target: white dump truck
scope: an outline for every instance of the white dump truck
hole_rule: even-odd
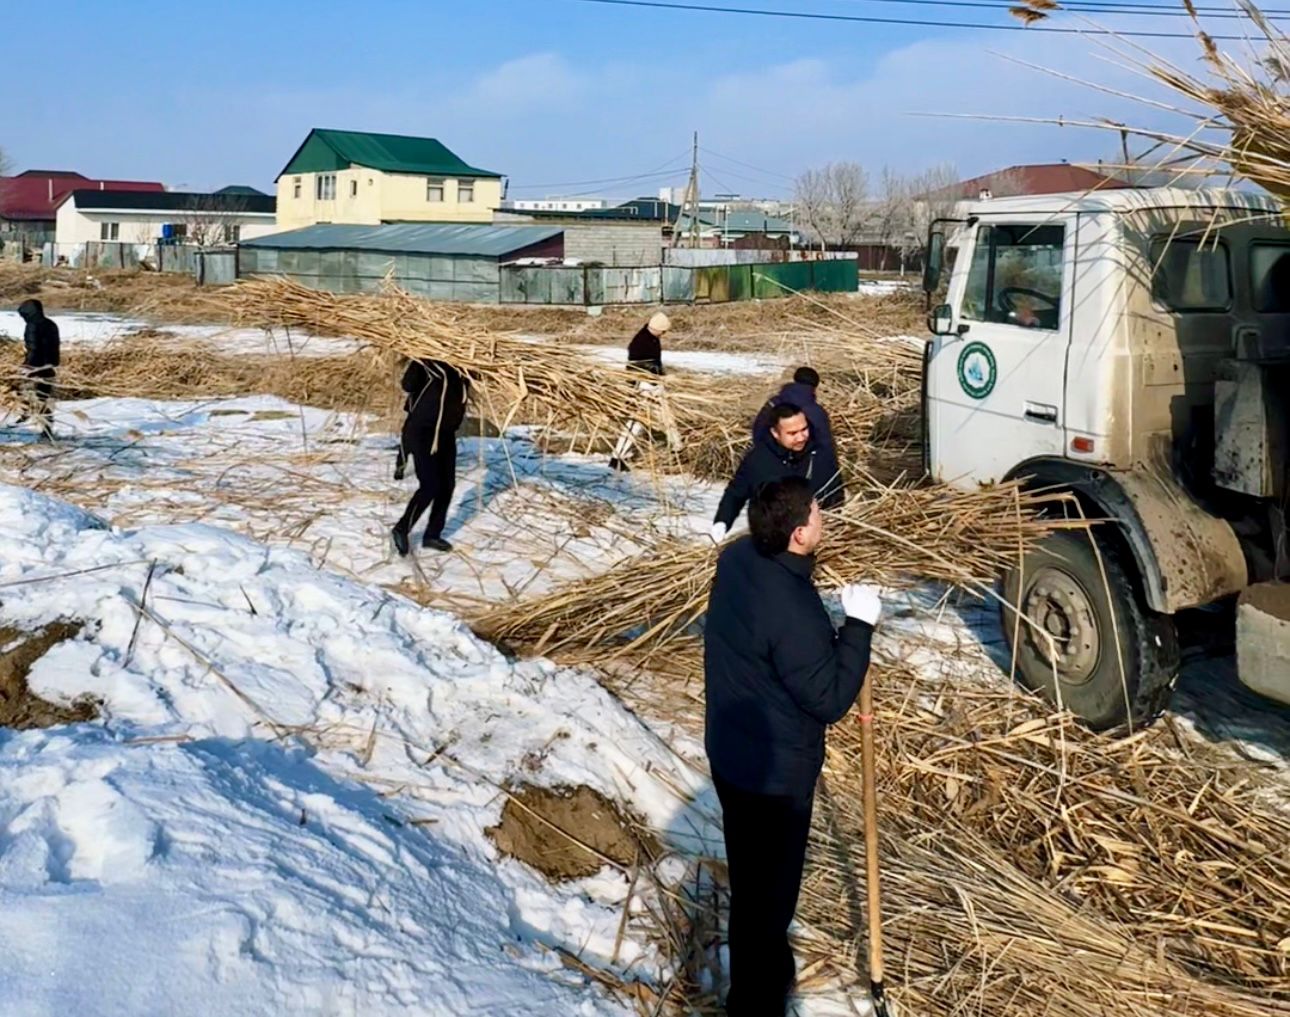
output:
[[[924,279],[932,338],[926,347],[924,377],[925,467],[939,481],[968,488],[1021,478],[1028,488],[1069,492],[1066,509],[1099,521],[1091,532],[1054,531],[1003,582],[1003,623],[1021,681],[1102,729],[1151,716],[1166,703],[1180,666],[1178,626],[1188,609],[1230,600],[1236,604],[1237,667],[1242,683],[1270,698],[1290,703],[1290,584],[1290,539],[1285,518],[1290,495],[1290,233],[1272,199],[1232,190],[1134,189],[983,200],[969,206],[961,219],[933,224]]]

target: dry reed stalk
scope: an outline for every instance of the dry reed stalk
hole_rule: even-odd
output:
[[[869,487],[826,515],[827,540],[817,560],[829,584],[863,580],[897,586],[930,579],[975,589],[990,581],[1013,561],[1018,551],[1060,524],[1039,518],[1038,512],[1060,499],[1023,493],[1012,484],[970,492],[944,487]],[[575,647],[596,648],[606,660],[646,648],[661,649],[682,635],[703,614],[715,564],[717,550],[705,541],[663,540],[650,552],[623,562],[599,576],[560,587],[545,596],[485,611],[473,619],[474,628],[486,637],[536,653],[568,651]]]

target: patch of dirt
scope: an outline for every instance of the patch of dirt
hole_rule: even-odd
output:
[[[57,621],[32,633],[0,624],[0,726],[18,729],[44,728],[62,724],[90,721],[99,717],[99,702],[84,696],[70,704],[55,704],[36,696],[30,689],[27,682],[32,666],[54,646],[77,636],[85,623],[77,621]]]
[[[639,859],[655,858],[659,850],[657,841],[604,795],[586,786],[548,788],[526,785],[513,792],[505,805],[500,823],[484,831],[504,856],[515,858],[538,870],[554,883],[592,876],[605,866],[605,857],[622,866],[631,866]]]

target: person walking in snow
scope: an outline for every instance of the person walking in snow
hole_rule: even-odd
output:
[[[629,342],[627,353],[627,366],[629,370],[661,377],[664,373],[662,361],[662,339],[670,330],[670,320],[663,312],[656,312]],[[663,392],[662,386],[657,383],[643,380],[637,386],[643,398],[650,400],[665,430],[669,448],[677,452],[681,447],[681,439]],[[624,472],[629,470],[629,460],[634,456],[636,445],[647,429],[642,421],[634,420],[628,424],[615,446],[609,464],[612,469]]]
[[[805,412],[794,403],[779,402],[768,411],[769,428],[766,435],[755,442],[745,455],[721,498],[710,531],[710,537],[717,544],[725,538],[742,509],[761,487],[771,482],[792,476],[804,479],[825,507],[831,507],[841,501],[841,492],[830,483],[830,477],[817,467],[818,453]]]
[[[401,434],[401,449],[411,457],[418,484],[402,516],[392,529],[392,539],[399,556],[406,556],[410,549],[410,532],[424,512],[429,508],[429,516],[421,547],[442,552],[452,551],[452,546],[442,536],[456,480],[456,434],[464,419],[470,381],[453,366],[442,361],[414,359],[409,363],[402,380],[402,387],[409,399],[409,411]]]
[[[817,400],[820,377],[816,370],[807,365],[796,369],[791,383],[785,385],[769,400],[754,420],[752,434],[753,442],[764,441],[770,436],[771,412],[776,405],[786,403],[798,406],[804,412],[810,428],[810,437],[816,451],[812,471],[827,482],[818,492],[824,505],[830,507],[842,499],[843,485],[828,413]]]
[[[25,351],[23,366],[27,411],[23,419],[32,419],[45,440],[52,440],[52,410],[50,406],[56,369],[60,363],[61,340],[57,323],[45,316],[41,300],[29,299],[20,304],[16,310],[25,323],[24,339]]]
[[[705,706],[705,747],[722,812],[730,892],[728,931],[730,987],[725,1006],[730,1017],[783,1017],[796,971],[787,933],[798,900],[816,783],[824,760],[826,727],[845,717],[860,692],[869,665],[872,634],[882,609],[877,587],[851,584],[840,591],[846,622],[836,630],[812,582],[814,553],[824,533],[820,507],[806,478],[788,477],[763,486],[749,505],[750,533],[721,551],[709,600],[704,633]]]

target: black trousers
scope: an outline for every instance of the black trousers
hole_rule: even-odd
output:
[[[714,783],[722,808],[730,887],[730,911],[728,927],[731,984],[726,1006],[729,1017],[784,1017],[788,994],[795,976],[795,965],[787,934],[798,900],[811,819],[812,800],[752,793],[736,788],[714,774]]]
[[[430,512],[423,540],[441,537],[447,518],[449,504],[455,489],[457,452],[455,435],[446,435],[440,439],[438,450],[431,454],[432,440],[424,440],[418,435],[404,435],[403,451],[412,457],[418,485],[396,527],[407,534],[428,507]]]

